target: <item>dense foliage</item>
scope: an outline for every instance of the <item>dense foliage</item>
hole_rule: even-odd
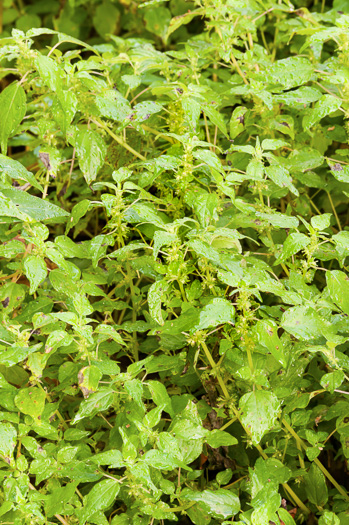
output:
[[[17,525],[72,524],[122,525],[215,524],[265,525],[301,523],[327,525],[349,525],[348,469],[349,449],[349,281],[347,264],[349,253],[349,1],[253,0],[137,1],[45,0],[30,3],[1,1],[0,188],[0,482],[0,523]]]

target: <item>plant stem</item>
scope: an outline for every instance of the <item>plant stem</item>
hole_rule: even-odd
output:
[[[236,421],[237,421],[237,419],[239,418],[235,417],[221,427],[220,428],[219,430],[225,430],[227,428]]]
[[[196,503],[195,501],[188,504],[189,505],[173,507],[165,510],[168,512],[181,512],[192,507]]]
[[[249,366],[252,376],[254,373],[254,368],[253,364],[252,353],[249,344],[246,345],[246,350],[248,361]]]
[[[311,513],[307,507],[299,498],[287,483],[282,484],[284,488],[290,495],[299,508],[300,508],[307,514]],[[201,345],[210,364],[212,369],[216,368],[216,365],[208,348],[205,342],[201,342]],[[225,384],[223,380],[220,375],[219,371],[217,371],[216,375],[220,386],[223,393],[226,398],[229,399],[229,393]],[[233,405],[232,409],[237,419],[243,427],[248,436],[251,437],[251,434],[248,429],[244,427],[241,422],[239,412]],[[268,459],[268,457],[265,453],[260,445],[256,444],[255,446],[260,454],[264,459]]]
[[[170,143],[173,144],[174,142],[173,138],[171,137],[166,136],[165,134],[146,125],[142,125],[142,127],[144,130],[156,135],[155,139],[160,136],[165,140]]]
[[[207,118],[204,112],[203,114],[205,125],[206,134],[207,142],[210,143],[211,143],[211,140],[208,125]],[[210,145],[209,148],[212,152],[212,148]]]
[[[132,321],[134,324],[137,320],[136,303],[134,299],[135,297],[135,292],[134,285],[132,277],[130,279],[130,293],[132,304]],[[137,337],[137,332],[134,331],[133,333],[132,331],[133,347],[135,361],[139,360],[138,346]],[[126,266],[128,275],[132,274],[131,273],[131,268],[128,262],[127,262]]]
[[[99,120],[91,119],[92,122],[99,127],[100,127],[106,131],[115,141],[141,160],[145,161],[146,159],[144,156],[135,150],[109,129],[109,127]]]
[[[64,419],[60,413],[59,410],[56,410],[55,412],[59,419],[62,424],[62,426],[66,429],[68,429],[69,428]]]
[[[178,284],[182,295],[183,300],[186,302],[188,302],[183,284],[182,282],[178,280]]]
[[[213,359],[211,354],[205,342],[203,341],[202,340],[201,345],[210,364],[212,369],[216,369],[216,364]],[[225,384],[223,380],[220,375],[219,371],[216,372],[216,373],[218,381],[224,395],[228,400],[229,397],[229,393]]]
[[[332,209],[335,216],[338,227],[341,232],[342,230],[342,228],[340,223],[339,218],[336,211],[333,201],[329,192],[327,191],[325,192],[327,193]]]
[[[246,85],[249,85],[249,83],[246,78],[240,67],[233,54],[231,56],[231,60],[239,75],[241,76],[243,80]]]
[[[318,458],[314,458],[314,462],[320,469],[327,478],[337,489],[340,494],[349,502],[349,497],[347,493],[338,483],[328,471],[321,463]],[[282,422],[283,424],[289,432],[300,444],[304,450],[307,450],[307,446],[287,421],[283,417]]]

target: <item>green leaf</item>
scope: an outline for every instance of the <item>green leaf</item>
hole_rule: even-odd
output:
[[[299,193],[297,189],[293,184],[290,176],[288,170],[281,166],[272,165],[265,168],[265,172],[268,177],[276,184],[281,187],[286,187],[293,193],[297,196],[299,196]]]
[[[75,310],[80,317],[87,316],[93,313],[93,308],[86,296],[85,294],[80,293],[76,292],[72,297],[73,305]]]
[[[33,174],[26,169],[21,163],[4,155],[0,155],[0,170],[13,179],[18,180],[24,181],[28,183],[32,186],[41,191],[43,191],[43,187],[41,185],[36,179]]]
[[[278,335],[278,326],[276,322],[272,320],[262,320],[257,322],[256,328],[255,328],[259,343],[268,349],[268,350],[279,363],[285,368],[287,364],[287,359],[285,353],[284,346]]]
[[[277,485],[272,482],[267,482],[257,493],[252,499],[251,504],[254,508],[253,512],[251,516],[253,524],[258,525],[268,525],[270,520],[275,516],[275,511],[280,507],[281,501],[281,497],[277,490]]]
[[[101,136],[97,132],[90,130],[80,130],[77,135],[75,145],[79,161],[80,168],[84,175],[87,184],[91,184],[96,178],[98,172],[104,162],[106,154],[106,146]]]
[[[326,272],[326,277],[327,285],[330,296],[332,300],[344,313],[349,314],[349,278],[344,272],[337,270]]]
[[[132,109],[131,114],[127,117],[127,121],[131,120],[133,122],[141,122],[148,119],[152,115],[161,111],[163,106],[153,101],[148,101],[146,102],[141,102],[136,104]]]
[[[85,367],[80,370],[78,376],[78,381],[79,387],[83,394],[85,399],[89,397],[90,394],[96,392],[98,389],[99,382],[103,374],[97,366],[91,365],[92,366]]]
[[[213,107],[208,105],[204,105],[202,108],[203,111],[213,125],[217,127],[223,134],[226,138],[227,136],[228,138],[226,125],[223,117],[219,111]]]
[[[158,6],[147,9],[145,14],[144,19],[146,23],[146,29],[151,32],[159,36],[164,40],[170,24],[171,18],[171,13],[168,8]]]
[[[123,75],[121,78],[124,83],[132,90],[136,88],[140,85],[142,81],[140,76],[138,75]]]
[[[51,91],[57,92],[59,94],[62,89],[62,82],[63,72],[58,65],[56,61],[49,57],[39,53],[35,60],[35,64],[38,72],[45,85],[49,87]]]
[[[220,430],[214,430],[210,432],[210,433],[206,438],[206,440],[207,444],[211,446],[213,448],[217,448],[223,446],[229,446],[234,445],[238,443],[238,440],[233,436],[227,432]]]
[[[15,504],[11,501],[5,501],[0,507],[0,516],[2,516],[10,511],[14,505]]]
[[[234,319],[235,311],[234,306],[228,301],[224,299],[220,298],[213,298],[210,303],[201,310],[199,314],[199,318],[197,322],[190,330],[191,333],[208,328],[213,328],[221,324],[232,323]]]
[[[324,157],[318,150],[308,147],[304,147],[300,150],[295,149],[286,160],[285,166],[291,171],[297,171],[304,172],[311,169],[314,169],[322,165],[324,161]]]
[[[233,112],[230,120],[229,129],[230,139],[234,139],[245,130],[245,115],[248,111],[246,107],[242,106],[237,106],[239,107],[235,108]]]
[[[276,212],[272,213],[256,212],[256,217],[257,217],[269,223],[278,228],[283,228],[290,229],[297,228],[299,222],[297,218]]]
[[[130,106],[126,99],[125,99],[120,95],[116,96],[116,92],[113,90],[104,90],[103,96],[98,94],[95,98],[95,105],[99,112],[100,116],[113,120],[120,122],[124,121],[130,114],[131,107]]]
[[[151,207],[145,204],[139,203],[132,205],[131,210],[135,212],[135,222],[143,222],[150,223],[160,228],[164,228],[165,224],[164,217],[157,212]]]
[[[293,117],[289,115],[283,114],[281,115],[277,115],[271,125],[272,128],[285,135],[287,135],[294,139],[294,127],[295,125]]]
[[[26,95],[24,90],[20,83],[16,82],[13,82],[3,90],[0,95],[0,142],[2,154],[6,155],[8,139],[13,135],[26,114]]]
[[[345,470],[349,452],[349,400],[347,395],[349,316],[348,288],[349,236],[348,64],[345,59],[349,21],[348,0],[294,2],[213,0],[54,0],[31,2],[5,0],[1,20],[2,102],[13,89],[14,101],[23,98],[23,108],[2,104],[0,111],[16,115],[0,121],[0,151],[6,138],[9,156],[0,155],[0,522],[43,524],[64,521],[73,525],[146,525],[188,521],[194,525],[291,525],[309,519],[324,525],[348,525],[345,489],[310,466],[328,453],[336,459],[332,475]],[[303,466],[295,437],[280,428],[287,420],[307,446]],[[52,23],[72,36],[39,27]]]
[[[48,517],[54,516],[55,514],[64,513],[65,509],[65,505],[70,502],[74,495],[76,489],[79,483],[75,481],[76,482],[68,483],[63,487],[56,488],[52,493],[48,495],[47,499],[45,501],[45,510]]]
[[[347,407],[348,409],[347,405],[345,408],[346,410],[345,414],[338,418],[336,422],[337,430],[340,437],[340,440],[342,447],[344,457],[347,459],[349,458],[349,426],[347,416]]]
[[[303,117],[303,122],[302,120],[303,127],[306,131],[308,130],[323,118],[328,115],[338,110],[341,106],[342,100],[331,95],[325,94],[315,103],[314,109],[309,109],[308,111],[309,113]]]
[[[13,454],[17,441],[17,432],[14,426],[9,423],[1,422],[0,425],[0,453],[3,460],[10,465],[14,466]]]
[[[248,393],[242,396],[239,403],[239,408],[241,416],[241,420],[247,432],[251,435],[252,441],[255,445],[259,443],[266,432],[272,428],[276,421],[280,406],[279,402],[275,395],[272,392],[260,390],[256,390],[256,391]]]
[[[78,99],[74,92],[65,90],[66,91],[59,92],[59,96],[57,95],[56,99],[54,99],[52,106],[53,117],[61,129],[62,133],[66,134],[68,127],[71,123],[76,112],[78,104]]]
[[[110,325],[100,324],[96,327],[95,333],[99,334],[99,341],[104,341],[110,339],[112,339],[117,343],[121,345],[125,345],[125,343],[118,332],[116,331],[114,327]]]
[[[288,58],[282,59],[275,62],[270,66],[265,74],[266,78],[276,84],[281,84],[288,90],[297,86],[307,83],[313,76],[314,67],[308,58],[298,57],[290,57]]]
[[[109,408],[113,402],[114,394],[113,390],[107,387],[101,387],[98,392],[92,394],[86,399],[81,402],[79,409],[72,422],[74,424],[87,417],[91,417]]]
[[[124,382],[124,387],[126,391],[136,402],[139,406],[143,407],[142,398],[143,390],[143,386],[142,382],[138,379],[132,379]]]
[[[6,243],[1,246],[0,247],[0,256],[5,258],[9,258],[10,259],[21,253],[25,252],[25,247],[23,243],[19,241],[15,240]]]
[[[327,510],[326,509],[318,521],[319,525],[340,525],[340,520],[338,516],[333,512]]]
[[[217,155],[213,152],[209,150],[196,150],[193,154],[194,158],[198,160],[219,172],[223,172],[223,167]]]
[[[0,350],[0,364],[6,365],[6,366],[10,367],[26,359],[31,353],[35,352],[42,347],[42,343],[28,347],[24,347],[14,346],[8,347],[4,350]]]
[[[202,503],[207,513],[211,516],[218,519],[224,519],[236,515],[240,509],[240,505],[239,498],[231,491],[223,489],[219,489],[215,491],[211,490],[205,490],[201,492],[186,489],[182,494],[182,499],[189,501],[193,501]]]
[[[155,231],[153,238],[154,242],[153,249],[153,255],[154,259],[156,259],[158,255],[159,251],[162,247],[163,246],[171,245],[173,243],[178,240],[178,238],[176,234],[168,232],[159,231]]]
[[[174,414],[171,402],[171,399],[164,385],[158,381],[148,381],[147,384],[154,402],[158,406],[163,406],[165,411],[169,413],[172,418]]]
[[[24,258],[23,265],[25,273],[30,283],[30,288],[29,293],[32,294],[36,291],[38,287],[45,279],[47,275],[47,267],[44,259],[39,256],[35,255],[29,255]]]
[[[94,514],[98,511],[106,509],[114,503],[115,499],[118,494],[120,489],[120,485],[117,481],[110,479],[105,479],[95,484],[88,494],[84,498],[84,508],[80,511],[79,522],[82,525]]]
[[[328,491],[325,476],[316,464],[313,462],[308,472],[304,476],[304,484],[306,493],[308,498],[310,502],[316,505],[323,507],[327,503],[328,499]]]
[[[107,465],[111,468],[121,468],[124,464],[122,454],[120,450],[107,450],[109,451],[102,452],[93,456],[92,460],[99,465]]]
[[[216,481],[220,484],[218,485],[224,485],[228,484],[231,479],[233,475],[232,469],[230,468],[229,468],[225,470],[217,473],[216,477]]]
[[[336,249],[340,256],[340,257],[344,257],[344,258],[349,255],[349,232],[345,231],[341,231],[334,235],[332,237],[333,242],[334,241],[336,245]]]
[[[148,294],[148,301],[149,311],[152,318],[160,325],[164,325],[164,321],[162,316],[161,307],[162,296],[165,294],[169,286],[169,284],[164,280],[153,283],[149,289]]]
[[[279,103],[283,103],[289,106],[293,107],[298,108],[303,105],[303,106],[317,101],[322,95],[320,91],[312,87],[305,86],[294,90],[278,94],[273,98]]]
[[[191,469],[182,461],[168,454],[165,454],[159,450],[151,449],[143,455],[143,461],[151,466],[156,469],[163,470],[172,470],[179,467],[183,468],[185,470],[190,471]]]
[[[15,399],[15,403],[19,410],[23,413],[31,416],[35,419],[40,421],[45,405],[46,394],[43,390],[37,387],[31,387],[29,388],[21,389]]]
[[[194,130],[196,130],[197,123],[199,119],[201,112],[201,107],[199,103],[192,97],[190,97],[183,95],[181,99],[181,105],[185,114],[185,117],[190,126]]]
[[[310,238],[306,235],[299,233],[295,232],[289,234],[284,243],[281,255],[277,259],[273,265],[277,265],[284,262],[291,257],[296,254],[310,244]]]
[[[249,180],[262,180],[265,172],[265,169],[263,164],[260,159],[254,158],[249,162],[249,163],[246,170],[246,178]],[[230,174],[229,179],[232,178]]]
[[[328,390],[333,394],[334,390],[339,388],[343,382],[345,377],[344,373],[340,370],[336,370],[336,371],[325,374],[321,377],[320,383],[322,387]]]
[[[109,257],[113,258],[117,258],[119,261],[123,261],[127,260],[134,250],[144,249],[148,246],[144,243],[136,243],[132,244],[132,243],[119,249],[109,254]]]
[[[119,430],[123,443],[121,448],[122,452],[122,455],[125,461],[128,462],[134,463],[138,455],[137,447],[136,446],[122,427]]]
[[[349,166],[347,165],[343,165],[339,163],[328,162],[332,174],[339,182],[348,183],[349,183]]]
[[[22,214],[38,221],[42,221],[59,222],[69,215],[65,210],[47,201],[31,195],[25,192],[13,189],[3,189],[2,193],[7,202]],[[2,207],[2,201],[0,201],[0,215],[6,215]],[[12,217],[16,215],[8,215]]]
[[[205,10],[204,8],[200,8],[193,11],[190,11],[182,15],[174,17],[170,22],[170,24],[166,34],[166,41],[170,35],[180,27],[183,25],[189,24],[196,16],[200,16],[205,14]]]
[[[198,193],[194,190],[186,192],[185,200],[194,210],[197,216],[202,227],[207,227],[210,223],[215,222],[218,220],[217,208],[218,204],[218,199],[217,195],[208,193]]]
[[[162,412],[165,407],[165,405],[161,405],[149,411],[144,417],[142,422],[145,427],[152,428],[156,426],[160,421]]]
[[[278,139],[265,139],[264,141],[263,139],[261,146],[263,151],[266,150],[275,150],[289,145],[288,143],[282,140]]]
[[[70,221],[67,222],[66,231],[66,235],[67,235],[71,228],[72,228],[78,224],[79,220],[83,217],[84,217],[88,210],[90,205],[90,201],[86,199],[85,199],[75,204],[71,212],[71,214]]]
[[[311,224],[313,228],[319,231],[323,231],[324,230],[330,226],[332,214],[330,213],[325,213],[325,214],[314,216],[311,219]]]
[[[120,20],[120,12],[112,3],[107,0],[104,0],[101,4],[97,5],[93,19],[94,26],[101,37],[104,38],[109,34],[116,34],[118,25]]]
[[[285,483],[289,480],[292,475],[292,471],[289,467],[285,466],[282,462],[274,458],[270,458],[266,459],[262,458],[258,458],[254,466],[253,479],[254,490],[257,490],[253,493],[258,494],[259,490],[272,481],[276,481],[278,484]]]
[[[304,306],[297,306],[293,308],[289,308],[282,316],[281,321],[281,325],[285,330],[301,340],[311,340],[321,336],[324,328],[326,328],[326,324],[317,313],[314,309]]]
[[[114,516],[111,522],[111,525],[131,525],[131,521],[130,521],[132,518],[126,514],[120,514]],[[140,524],[143,525],[143,524],[144,523]]]
[[[290,514],[286,509],[281,508],[277,510],[280,520],[282,520],[285,525],[295,525],[295,522]]]

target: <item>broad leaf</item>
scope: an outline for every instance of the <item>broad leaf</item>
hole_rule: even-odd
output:
[[[11,423],[0,422],[0,451],[1,457],[4,461],[10,465],[14,465],[13,453],[16,445],[17,439],[17,433],[15,428]]]
[[[202,492],[186,490],[182,497],[188,501],[193,501],[202,503],[208,514],[213,517],[219,519],[225,519],[235,515],[239,512],[240,508],[239,498],[232,492],[224,489],[220,489],[215,491],[211,490],[205,490]]]
[[[26,275],[30,282],[30,292],[31,294],[35,292],[40,284],[44,281],[47,275],[47,268],[44,259],[36,255],[30,255],[25,258],[23,264]]]
[[[322,472],[316,464],[313,462],[308,472],[305,474],[304,479],[305,490],[308,497],[311,502],[316,505],[323,507],[326,503],[328,499],[328,491],[324,474]]]
[[[40,417],[43,412],[45,405],[46,394],[43,390],[37,387],[31,387],[20,390],[18,394],[15,399],[15,403],[19,410],[23,413],[31,416],[35,419],[40,421]]]
[[[26,94],[21,84],[17,82],[13,82],[2,91],[0,95],[0,142],[2,154],[6,155],[7,151],[7,146],[8,140],[16,130],[26,113]]]
[[[116,481],[111,479],[106,479],[97,483],[90,491],[84,499],[84,504],[83,508],[80,512],[80,516],[79,523],[83,524],[94,514],[98,511],[108,508],[114,501],[118,493],[120,488],[120,484]]]
[[[75,146],[79,160],[80,167],[88,184],[95,180],[98,172],[104,161],[106,153],[106,146],[101,136],[96,131],[88,130],[80,130],[76,138]]]
[[[326,273],[327,286],[330,296],[332,300],[344,313],[349,314],[349,278],[343,271],[334,270]]]
[[[280,404],[277,398],[272,392],[260,390],[256,390],[242,396],[239,403],[239,408],[241,420],[248,434],[250,434],[253,443],[258,444],[266,432],[272,428],[276,421],[279,412]]]

